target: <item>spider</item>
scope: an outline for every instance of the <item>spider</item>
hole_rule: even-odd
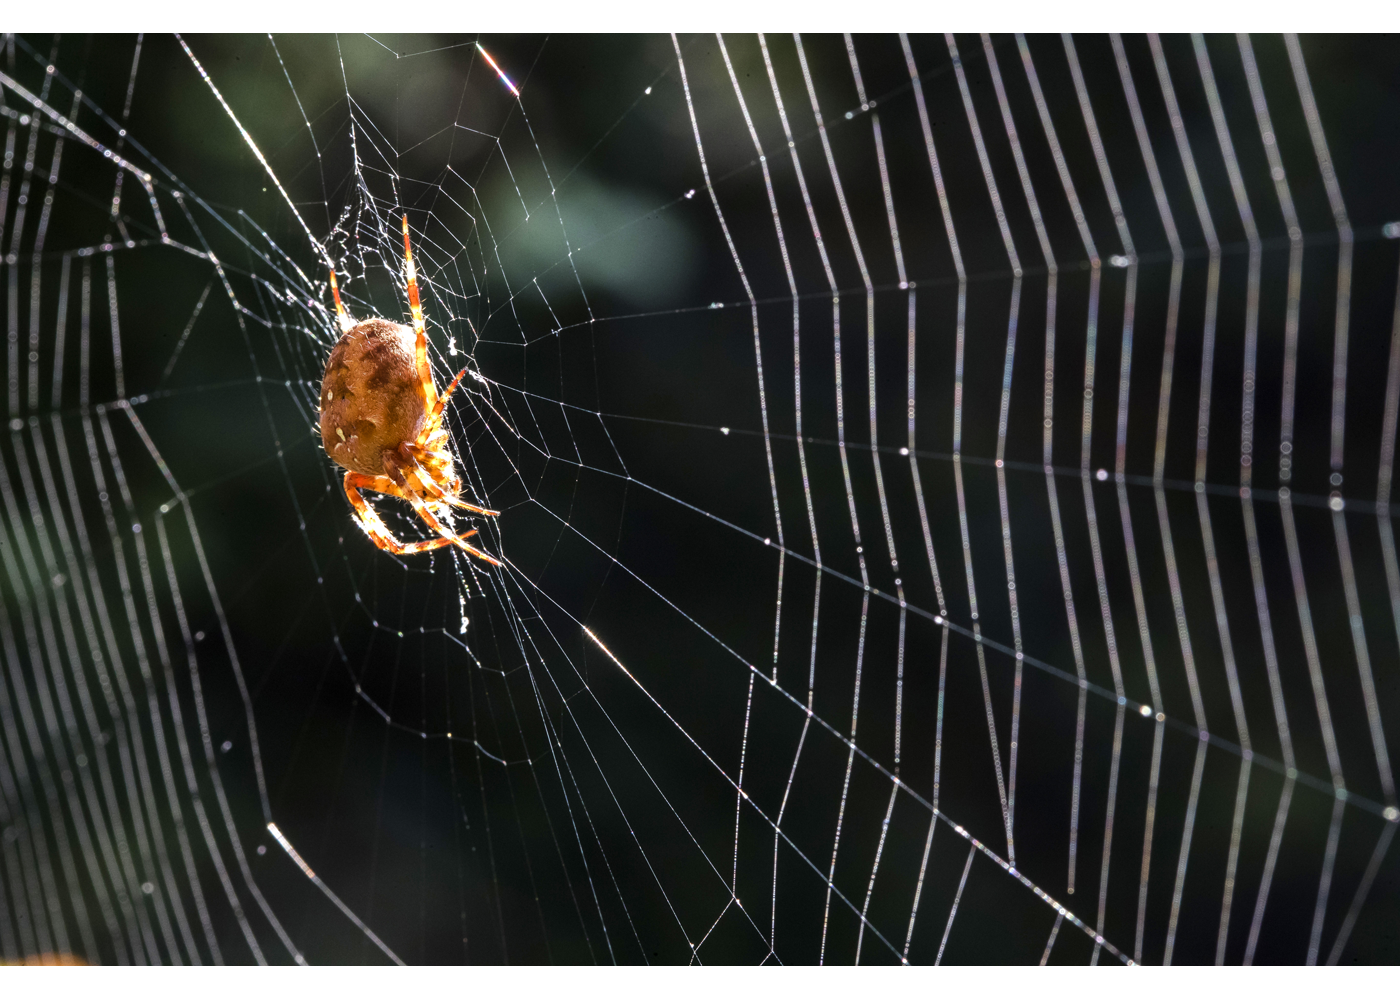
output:
[[[426,332],[405,214],[402,224],[408,296],[413,319],[413,329],[377,317],[355,323],[342,305],[333,268],[329,275],[341,336],[329,356],[321,388],[320,423],[324,451],[346,471],[343,485],[358,524],[380,549],[396,554],[412,554],[455,544],[478,559],[500,567],[501,562],[464,541],[478,531],[455,535],[439,520],[450,506],[493,517],[499,513],[460,500],[461,481],[455,473],[443,421],[446,404],[467,369],[459,373],[439,397],[428,360]],[[358,490],[367,489],[406,500],[437,537],[408,543],[398,541]]]

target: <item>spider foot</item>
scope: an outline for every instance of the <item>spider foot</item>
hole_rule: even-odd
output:
[[[461,535],[453,537],[452,541],[469,554],[492,565],[499,567],[503,566],[503,563],[495,558],[468,544],[463,540],[478,533],[474,530]]]

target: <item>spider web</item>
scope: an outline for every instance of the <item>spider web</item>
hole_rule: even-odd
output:
[[[6,958],[73,953],[93,962],[1387,962],[1397,958],[1396,799],[1388,747],[1400,737],[1400,588],[1390,500],[1400,381],[1394,128],[1377,128],[1400,85],[1393,53],[1362,39],[789,37],[668,39],[6,38],[0,92],[6,137],[0,203],[8,347],[0,638],[0,952]],[[454,551],[390,557],[357,531],[318,432],[319,377],[336,334],[325,276],[333,264],[352,315],[406,317],[398,218],[409,215],[437,383],[468,370],[447,417],[468,497],[503,514],[457,521],[506,565],[499,570]],[[406,505],[370,498],[399,538],[423,537]]]

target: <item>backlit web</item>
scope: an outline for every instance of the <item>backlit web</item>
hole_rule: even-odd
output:
[[[0,482],[0,954],[122,962],[1394,962],[1400,954],[1392,747],[1400,740],[1400,584],[1390,505],[1400,380],[1396,56],[1379,41],[1276,38],[769,37],[411,39],[351,38],[6,38],[0,212],[8,407]],[[326,280],[332,264],[351,313],[407,321],[398,219],[409,215],[438,385],[467,368],[448,420],[468,498],[503,513],[466,520],[501,570],[451,550],[394,558],[359,532],[317,433],[319,380],[336,332]],[[376,507],[399,538],[425,537],[407,505],[378,496]]]

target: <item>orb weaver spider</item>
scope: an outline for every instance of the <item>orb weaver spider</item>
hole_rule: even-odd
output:
[[[341,335],[328,358],[320,394],[320,427],[324,451],[345,470],[344,487],[356,521],[378,548],[396,554],[410,554],[456,545],[478,559],[499,567],[503,563],[466,542],[477,530],[455,535],[440,520],[449,506],[491,517],[499,513],[464,502],[460,497],[462,482],[454,471],[447,430],[443,425],[446,404],[467,369],[460,371],[440,397],[437,393],[427,355],[426,327],[420,303],[406,214],[402,219],[407,287],[413,328],[375,317],[355,323],[341,303],[334,268],[329,275]],[[437,537],[403,544],[395,538],[360,492],[362,488],[406,500]]]

